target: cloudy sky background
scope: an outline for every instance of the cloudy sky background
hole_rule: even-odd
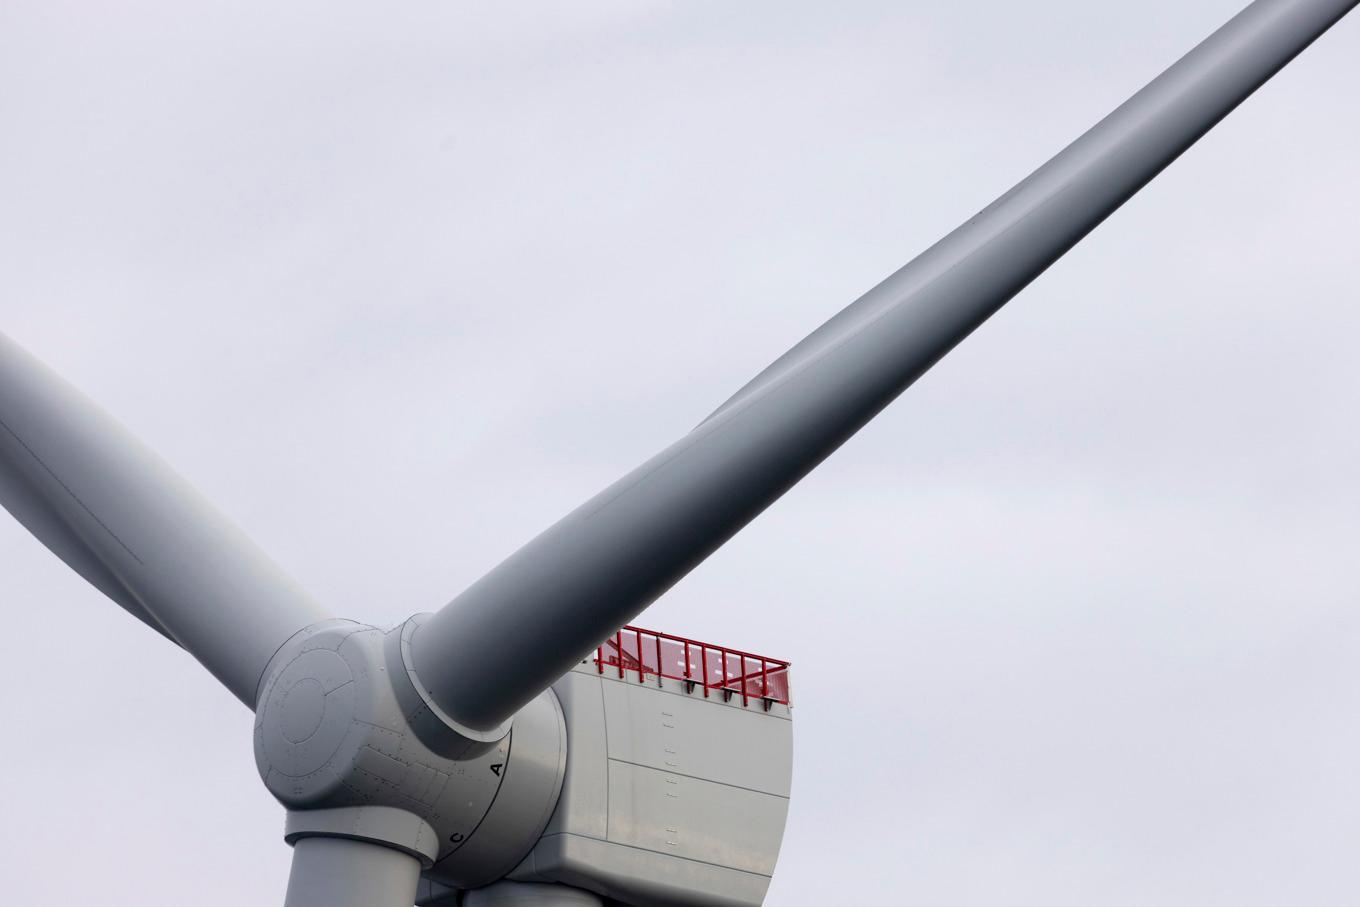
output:
[[[185,473],[336,613],[387,625],[441,604],[562,513],[683,433],[785,348],[1042,162],[1234,13],[1241,0],[998,3],[581,3],[482,8],[450,3],[79,3],[9,0],[0,9],[0,327],[93,395]],[[1360,426],[1360,253],[1360,20],[1342,22],[793,492],[647,612],[640,623],[794,660],[796,791],[770,905],[846,903],[1109,905],[1341,905],[1360,899]],[[0,519],[0,598],[4,612],[0,864],[10,905],[279,903],[289,861],[279,808],[255,775],[249,713],[185,655],[95,593],[7,517]]]

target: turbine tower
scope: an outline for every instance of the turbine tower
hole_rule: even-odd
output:
[[[638,907],[740,907],[762,903],[786,822],[792,763],[788,662],[629,625],[641,611],[813,469],[954,347],[1355,5],[1358,0],[1257,0],[1062,152],[780,357],[686,435],[540,534],[442,608],[386,630],[334,616],[313,600],[163,463],[93,404],[9,340],[0,335],[0,502],[57,556],[135,617],[190,653],[255,714],[255,756],[262,781],[287,810],[285,839],[293,848],[288,907],[407,907],[411,905],[634,905]]]

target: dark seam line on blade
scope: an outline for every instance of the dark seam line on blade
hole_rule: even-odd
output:
[[[101,528],[141,566],[145,566],[145,562],[141,560],[124,541],[88,507],[83,501],[44,461],[22,438],[0,418],[0,427],[13,437],[18,444],[22,447]]]

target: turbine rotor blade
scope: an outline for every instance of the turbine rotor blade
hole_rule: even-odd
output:
[[[0,502],[51,551],[122,607],[187,650],[248,706],[254,709],[258,682],[270,657],[296,631],[328,616],[260,551],[166,465],[89,400],[0,333]]]
[[[463,727],[489,733],[726,541],[884,408],[887,404],[1356,4],[1356,0],[1257,0],[1043,167],[814,333],[762,373],[695,430],[537,537],[422,624],[413,636],[410,665],[434,704]]]
[[[415,903],[422,865],[416,858],[395,849],[366,841],[337,837],[306,837],[296,840],[284,907],[410,907]]]

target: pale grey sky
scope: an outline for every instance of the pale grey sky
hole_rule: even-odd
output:
[[[68,2],[12,0],[0,6],[0,327],[76,382],[163,453],[335,612],[385,625],[438,606],[556,517],[687,430],[782,350],[1043,161],[1235,12],[1242,0],[986,3],[574,3],[472,9],[468,4]],[[1360,19],[1334,29],[799,487],[653,607],[639,623],[793,660],[796,793],[769,904],[1350,905],[1360,898],[1360,557],[1360,365],[1352,352],[1360,325]],[[0,597],[5,609],[0,861],[10,904],[232,905],[281,902],[288,863],[281,813],[255,775],[249,713],[192,661],[88,587],[7,517],[0,519]]]

